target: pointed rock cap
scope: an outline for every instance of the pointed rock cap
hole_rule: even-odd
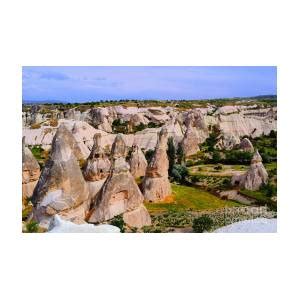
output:
[[[102,148],[101,141],[102,136],[101,133],[96,133],[93,137],[93,146],[90,154],[89,159],[97,158],[101,158],[105,156],[106,156],[105,153],[104,149]]]
[[[142,151],[138,145],[136,144],[133,145],[133,150],[130,157],[129,161],[130,169],[131,174],[136,178],[138,177],[145,176],[147,165],[147,161]]]
[[[126,155],[126,145],[124,140],[122,136],[122,134],[117,134],[117,135],[112,146],[112,157],[115,159],[121,157],[125,157]]]
[[[53,159],[58,159],[67,160],[69,159],[71,154],[75,155],[78,161],[79,160],[84,159],[84,156],[73,135],[72,134],[62,122],[58,128],[56,133],[53,139],[51,155]]]
[[[256,150],[251,161],[251,164],[253,164],[257,163],[262,162],[262,158],[259,153],[257,149]]]
[[[164,125],[159,132],[158,135],[158,139],[156,148],[165,148],[167,147],[168,135],[168,131],[166,127]]]

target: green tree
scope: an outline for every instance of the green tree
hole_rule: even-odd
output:
[[[120,215],[119,215],[115,217],[110,221],[110,224],[119,228],[122,233],[124,233],[125,230],[124,225],[125,227],[125,223],[122,216]]]
[[[145,157],[147,161],[148,165],[149,164],[153,156],[155,151],[152,149],[150,149],[145,152]]]
[[[174,164],[173,168],[172,168],[170,176],[171,176],[173,180],[182,184],[184,184],[186,181],[186,179],[189,174],[188,170],[185,166],[176,164]]]
[[[180,164],[184,163],[185,159],[183,148],[181,143],[179,143],[176,154],[177,154],[177,163]]]
[[[169,161],[169,169],[168,171],[170,176],[172,171],[172,170],[175,163],[176,151],[174,143],[173,137],[169,137],[168,140],[167,147],[168,145],[167,152],[167,153]]]

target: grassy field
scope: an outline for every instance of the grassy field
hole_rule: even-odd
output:
[[[193,166],[188,168],[190,173],[190,174],[195,175],[216,176],[231,176],[242,173],[240,172],[242,171],[246,171],[249,167],[250,166],[240,165],[234,165],[214,164],[200,164],[202,165]],[[218,165],[221,169],[215,169]]]
[[[194,175],[204,175],[223,176],[232,176],[241,172],[247,171],[249,169],[250,165],[235,165],[215,164],[199,164],[201,165],[193,166],[188,168],[190,173]],[[277,162],[272,162],[270,163],[265,163],[264,165],[267,171],[275,170],[277,167]],[[218,166],[222,168],[219,170],[214,169]]]
[[[265,167],[268,172],[274,170],[278,169],[277,168],[277,162],[270,162],[272,163],[268,163],[264,164]]]
[[[208,192],[201,190],[197,188],[178,185],[172,184],[173,197],[173,201],[169,203],[146,203],[145,205],[150,213],[157,212],[173,211],[176,212],[192,211],[211,210],[226,207],[241,206],[238,203],[231,201],[221,199],[213,195]]]

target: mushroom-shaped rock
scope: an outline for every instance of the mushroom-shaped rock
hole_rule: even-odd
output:
[[[74,152],[75,144],[71,134],[65,126],[61,125],[57,131],[53,139],[50,157],[46,163],[33,194],[33,201],[35,205],[34,216],[41,226],[48,227],[54,214],[59,214],[65,219],[78,223],[83,223],[89,204],[89,194],[87,185],[84,179]]]
[[[87,161],[83,171],[84,177],[87,181],[96,181],[101,180],[105,178],[109,175],[109,172],[111,164],[109,159],[101,145],[101,135],[100,133],[96,133],[93,138],[94,142],[93,147]]]
[[[242,139],[242,140],[239,147],[240,149],[240,150],[253,153],[254,152],[254,148],[251,142],[248,138],[246,138]]]
[[[25,146],[25,137],[23,137],[22,142],[22,198],[24,199],[32,196],[33,191],[38,181],[40,174],[40,167],[37,161],[34,157],[32,153],[29,148]]]
[[[144,198],[135,181],[134,178],[129,171],[129,166],[125,159],[126,153],[126,146],[123,137],[119,133],[116,137],[112,147],[112,163],[110,173],[97,196],[95,206],[92,210],[89,220],[92,223],[99,223],[111,219],[115,216],[122,214],[125,222],[130,226],[139,228],[143,226],[151,224],[151,219],[149,214],[143,205]]]
[[[147,161],[142,151],[138,145],[134,145],[133,148],[129,161],[130,169],[130,171],[134,178],[138,178],[145,175],[147,167]]]
[[[251,161],[251,164],[249,170],[244,174],[236,176],[233,176],[231,181],[232,185],[237,185],[241,188],[251,190],[258,190],[263,184],[267,184],[268,180],[268,174],[262,162],[262,159],[260,155],[256,149],[256,151]]]
[[[143,192],[146,201],[157,202],[163,201],[164,199],[172,193],[170,183],[168,177],[168,173],[169,163],[167,153],[167,144],[168,134],[167,129],[163,127],[159,133],[158,139],[154,154],[147,168],[145,177],[142,184]]]

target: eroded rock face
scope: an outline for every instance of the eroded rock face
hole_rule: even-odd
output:
[[[98,133],[94,135],[94,144],[83,171],[84,178],[88,181],[96,181],[101,180],[105,178],[109,175],[109,172],[111,164],[109,159],[101,145],[101,135],[102,134]]]
[[[112,164],[110,173],[97,196],[96,202],[89,219],[89,222],[94,223],[99,223],[111,219],[115,216],[123,214],[124,220],[129,226],[140,227],[151,224],[151,219],[149,213],[144,209],[143,204],[144,198],[129,170],[129,166],[125,159],[127,149],[121,134],[118,134],[116,137],[112,147]]]
[[[218,141],[215,146],[215,148],[220,149],[232,150],[234,147],[240,143],[240,140],[238,136],[234,135],[225,132],[220,134]]]
[[[112,123],[113,118],[110,114],[109,110],[106,108],[92,108],[89,114],[91,119],[91,123],[94,127],[102,130],[106,132],[112,132],[111,121]]]
[[[254,152],[254,148],[251,142],[248,138],[246,138],[242,139],[242,140],[239,147],[241,149],[239,150],[250,152],[254,153],[252,152]]]
[[[53,215],[58,214],[65,219],[69,220],[76,223],[83,223],[89,204],[88,202],[89,196],[88,188],[80,169],[76,156],[77,151],[71,132],[63,125],[61,125],[54,136],[50,157],[46,163],[33,194],[33,203],[35,204],[34,217],[43,227],[47,228],[51,221]]]
[[[37,161],[34,157],[30,149],[25,146],[25,137],[23,137],[22,142],[22,198],[24,199],[32,196],[33,191],[38,181],[40,174],[40,167]]]
[[[145,175],[147,167],[147,161],[142,151],[138,145],[134,145],[133,148],[133,150],[130,157],[129,163],[130,167],[130,171],[134,178],[138,178]]]
[[[167,129],[163,127],[160,132],[154,154],[147,168],[145,177],[142,184],[143,189],[143,193],[146,201],[157,202],[163,201],[166,197],[172,193],[170,183],[168,179],[168,173],[169,163],[167,153],[167,144],[168,134]]]
[[[249,170],[244,174],[237,176],[233,176],[231,182],[232,185],[237,185],[241,188],[251,190],[258,190],[263,184],[267,184],[268,180],[268,174],[262,162],[262,159],[260,155],[256,149],[256,151],[251,161],[251,164]]]

